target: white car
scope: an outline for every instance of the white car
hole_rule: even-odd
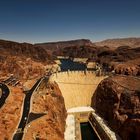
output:
[[[27,120],[27,117],[25,117],[24,120]]]

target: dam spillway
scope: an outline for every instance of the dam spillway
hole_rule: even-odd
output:
[[[69,109],[74,107],[85,106],[90,106],[91,104],[91,99],[93,95],[93,94],[96,89],[98,85],[106,76],[96,76],[95,72],[91,71],[64,71],[66,72],[61,72],[52,74],[51,78],[50,76],[50,81],[52,82],[56,82],[58,85],[61,91],[64,98],[66,109]]]

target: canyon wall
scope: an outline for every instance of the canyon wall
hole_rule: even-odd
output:
[[[107,121],[109,125],[114,131],[120,135],[123,140],[130,140],[134,139],[135,140],[139,140],[140,138],[140,132],[139,134],[140,126],[140,79],[130,76],[113,76],[115,77],[110,77],[102,81],[97,88],[95,93],[93,96],[92,101],[92,105],[95,109],[96,107],[96,112]]]
[[[46,83],[48,82],[44,80],[41,84],[38,90],[34,93],[31,102],[32,100],[32,110],[31,108],[32,114],[30,114],[29,120],[31,120],[30,123],[28,123],[25,129],[26,134],[25,132],[23,139],[26,140],[32,140],[36,139],[45,140],[62,140],[64,139],[65,123],[66,116],[67,116],[64,102],[64,98],[63,98],[60,90],[59,89],[57,84],[52,82],[53,83]]]

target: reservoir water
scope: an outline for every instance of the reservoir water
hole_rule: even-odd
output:
[[[72,70],[70,71],[75,70],[86,70],[86,65],[82,63],[76,62],[71,61],[73,60],[67,59],[60,59],[61,65],[60,64],[61,70],[61,71],[65,71]]]

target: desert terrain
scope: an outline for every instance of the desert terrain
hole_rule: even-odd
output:
[[[26,95],[34,85],[38,79],[49,75],[49,73],[52,69],[52,66],[57,65],[55,60],[56,60],[58,56],[70,58],[72,60],[75,58],[85,58],[87,59],[86,63],[90,62],[94,62],[100,65],[102,72],[112,73],[116,75],[108,78],[100,77],[97,83],[100,85],[93,86],[76,85],[71,86],[65,85],[65,87],[63,82],[68,82],[72,81],[73,84],[78,78],[86,84],[86,82],[90,82],[94,85],[94,77],[92,74],[88,76],[88,80],[84,77],[73,73],[72,76],[66,79],[61,74],[57,77],[53,77],[53,80],[42,82],[38,89],[34,91],[31,99],[32,105],[29,113],[35,115],[35,119],[28,123],[25,127],[23,138],[24,140],[39,138],[43,140],[49,139],[50,140],[64,140],[65,122],[67,114],[66,109],[68,107],[72,107],[78,104],[86,104],[90,105],[97,110],[97,113],[101,115],[108,123],[110,127],[124,139],[134,136],[136,140],[140,138],[138,130],[139,130],[139,126],[140,104],[139,100],[140,86],[139,80],[140,74],[140,38],[123,38],[121,39],[111,39],[99,42],[92,42],[87,39],[82,39],[76,40],[34,44],[13,42],[14,41],[0,40],[0,49],[2,53],[0,55],[0,81],[8,86],[10,93],[6,100],[4,105],[0,109],[0,140],[10,140],[16,132],[22,115],[24,99]],[[86,94],[88,90],[90,93],[90,98],[84,99],[80,102],[76,102],[75,100],[79,101],[79,97],[83,90],[84,94]],[[67,102],[71,97],[66,97],[66,93],[70,94],[70,90],[74,93],[72,102]],[[8,77],[11,81],[7,82]],[[49,67],[49,71],[45,69]],[[59,80],[56,79],[60,76]],[[40,115],[37,119],[36,116]],[[76,94],[78,91],[78,97]]]

